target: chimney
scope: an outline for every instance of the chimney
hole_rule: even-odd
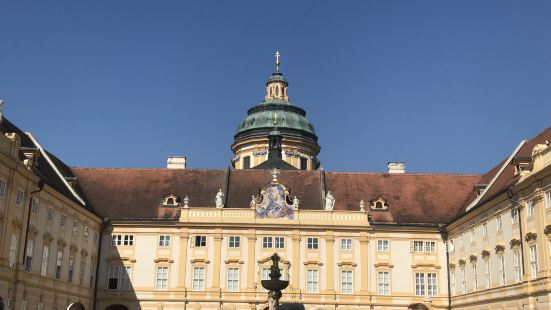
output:
[[[169,156],[167,160],[167,169],[185,169],[186,167],[186,157],[184,156]]]
[[[402,162],[388,162],[387,166],[389,175],[390,174],[401,174],[405,173],[405,164]]]

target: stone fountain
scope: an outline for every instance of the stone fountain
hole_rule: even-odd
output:
[[[261,283],[264,288],[270,292],[268,292],[269,306],[269,310],[275,310],[279,305],[279,300],[282,295],[281,291],[285,289],[289,285],[289,281],[284,280],[280,280],[281,274],[279,266],[278,266],[280,258],[276,252],[271,257],[272,262],[272,266],[270,268],[270,280],[262,280]]]

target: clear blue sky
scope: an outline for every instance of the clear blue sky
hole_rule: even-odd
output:
[[[163,167],[168,155],[186,155],[192,168],[223,168],[230,163],[233,134],[248,109],[263,99],[266,80],[273,70],[273,53],[278,48],[282,55],[282,69],[289,82],[290,99],[305,109],[319,136],[321,166],[330,171],[385,171],[387,161],[403,160],[409,172],[452,173],[484,173],[508,155],[521,139],[529,138],[551,125],[551,1],[136,1],[4,1],[0,2],[0,97],[6,100],[5,115],[24,130],[33,132],[42,144],[70,165],[100,167]]]

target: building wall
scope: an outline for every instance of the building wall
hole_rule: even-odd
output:
[[[260,285],[263,269],[271,266],[270,256],[276,251],[281,258],[282,279],[290,280],[289,287],[283,291],[282,302],[302,302],[310,309],[354,308],[371,309],[370,307],[389,309],[404,309],[412,302],[425,302],[444,309],[447,304],[447,288],[445,266],[445,247],[437,227],[376,227],[369,225],[366,211],[296,211],[294,219],[255,219],[253,209],[235,209],[183,208],[180,221],[171,223],[153,222],[146,223],[128,222],[113,222],[103,236],[98,289],[98,309],[104,309],[113,304],[124,304],[130,309],[173,309],[185,307],[196,309],[262,309],[266,306],[267,294]],[[415,296],[415,272],[434,273],[437,278],[436,296],[429,296],[426,288],[423,296]],[[114,286],[108,289],[110,267],[128,266],[129,287]],[[389,295],[378,294],[378,271],[389,271]],[[412,252],[412,240],[434,242],[434,252]],[[228,284],[228,268],[237,268],[239,272],[238,290],[230,292]],[[352,288],[349,294],[342,291],[341,272],[345,270],[352,270]],[[318,284],[314,292],[307,291],[307,270],[318,270]],[[168,267],[168,287],[157,286],[156,271],[158,267]],[[263,247],[264,237],[284,237],[284,248]],[[194,268],[205,268],[204,286],[199,288],[193,285]],[[112,235],[133,236],[133,245],[112,245]],[[230,236],[240,236],[240,247],[229,248]],[[318,249],[308,249],[308,238],[318,238]],[[159,246],[160,236],[170,236],[170,246]],[[196,236],[206,236],[206,246],[195,246]],[[342,239],[351,239],[351,249],[341,248]],[[378,249],[378,240],[388,241],[388,249]],[[126,281],[119,277],[117,281]]]
[[[34,193],[38,188],[39,178],[28,169],[29,163],[22,163],[17,156],[19,152],[18,138],[11,140],[0,134],[0,180],[5,183],[5,194],[0,196],[0,296],[3,300],[6,309],[48,309],[63,309],[74,302],[81,302],[87,309],[93,306],[93,285],[90,287],[90,277],[97,263],[97,247],[100,225],[100,219],[46,184],[42,191]],[[56,279],[56,263],[58,250],[63,251],[63,265],[59,279]],[[68,257],[74,257],[75,262],[73,280],[68,282]],[[34,245],[27,248],[32,248],[32,259],[25,258],[26,239]],[[61,228],[61,214],[66,215],[66,226]],[[81,263],[84,267],[83,281],[80,283],[80,269]],[[77,220],[78,224],[73,234],[73,220]],[[12,245],[12,236],[17,236],[16,243]],[[49,255],[44,259],[45,246]],[[32,199],[35,207],[29,211]],[[85,228],[88,232],[85,241]]]
[[[550,304],[551,246],[551,165],[551,147],[543,147],[544,151],[533,154],[534,160],[532,172],[518,171],[520,179],[511,189],[509,196],[505,193],[477,208],[449,226],[449,238],[453,245],[453,251],[450,251],[450,270],[452,285],[452,303],[454,309],[550,309]],[[461,269],[465,269],[466,281],[466,292],[461,289]],[[489,286],[486,285],[486,274],[485,261],[489,262]],[[536,246],[537,260],[532,259],[530,246]],[[518,210],[518,220],[513,220],[513,210]],[[488,234],[484,234],[484,225],[487,225]],[[519,253],[520,260],[515,259],[515,252]],[[475,275],[478,280],[478,288],[474,282]],[[503,255],[503,266],[499,261]],[[501,229],[498,222],[501,217]],[[531,271],[537,265],[537,271]],[[501,280],[503,273],[506,280]],[[471,241],[471,230],[474,234]],[[475,274],[474,263],[477,267]],[[530,203],[534,208],[530,210]]]

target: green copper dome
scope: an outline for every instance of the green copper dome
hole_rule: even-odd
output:
[[[309,138],[315,141],[318,139],[313,126],[306,117],[306,111],[287,100],[277,99],[268,99],[248,110],[248,115],[240,124],[234,137],[236,140],[252,136],[268,136],[274,127],[277,127],[283,136],[293,136]]]

